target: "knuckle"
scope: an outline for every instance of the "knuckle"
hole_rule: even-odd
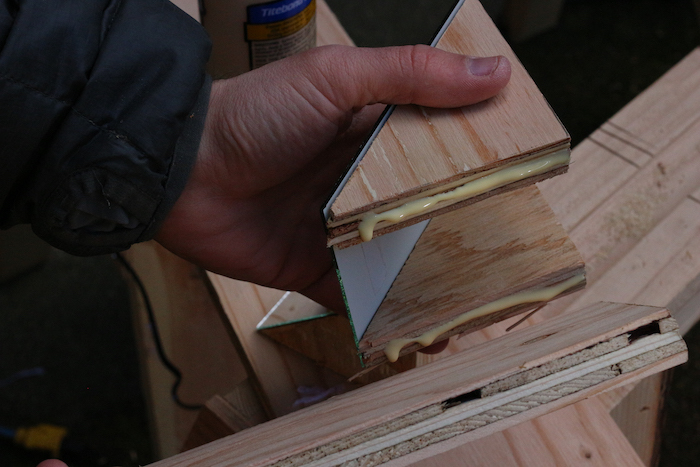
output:
[[[415,45],[413,46],[406,46],[401,48],[399,60],[401,76],[405,78],[410,78],[412,82],[419,84],[425,82],[430,73],[431,68],[431,64],[434,48],[424,45]],[[410,101],[413,100],[414,96],[417,91],[415,87],[411,86],[406,90],[409,95],[403,96]]]

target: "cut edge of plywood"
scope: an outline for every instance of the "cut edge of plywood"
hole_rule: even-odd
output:
[[[475,331],[579,290],[585,286],[585,265],[580,255],[536,187],[524,187],[516,192],[506,193],[431,221],[358,343],[358,348],[367,367],[388,360],[384,350],[396,339],[414,339],[437,328],[448,326],[432,340],[437,342],[454,335]],[[421,343],[409,343],[401,351],[402,356],[430,343],[421,337]],[[558,288],[577,277],[581,278],[554,293],[549,289]]]
[[[305,312],[303,305],[315,308],[320,306],[308,299],[295,293],[287,293],[275,307],[290,321],[283,322],[274,320],[272,313],[258,326],[258,332],[280,344],[312,360],[315,364],[328,369],[350,380],[355,384],[364,385],[416,367],[415,354],[406,355],[394,363],[389,363],[373,366],[370,371],[365,371],[357,349],[349,320],[346,316],[331,313],[315,315],[315,317],[304,318]],[[265,326],[268,321],[275,321],[277,324]]]
[[[472,440],[573,403],[600,392],[682,363],[687,360],[687,349],[667,310],[660,308],[620,304],[600,303],[583,310],[576,316],[567,316],[485,343],[477,353],[476,361],[473,353],[459,354],[429,366],[399,375],[318,405],[308,410],[269,422],[237,435],[186,453],[184,457],[170,459],[156,465],[176,465],[189,462],[211,465],[233,459],[255,466],[316,466],[341,464],[372,466],[389,462],[393,465],[404,465],[422,455],[424,449],[455,440]],[[497,348],[503,360],[488,377],[484,367],[474,373],[468,370],[470,365],[480,366]],[[330,426],[318,427],[331,415],[335,420]],[[567,332],[577,322],[578,334]],[[385,413],[377,415],[377,403]]]
[[[550,299],[527,302],[505,307],[481,316],[476,316],[440,334],[432,343],[436,343],[457,335],[474,332],[496,323],[517,315],[540,308],[550,302],[565,296],[572,294],[585,288],[585,271],[582,263],[579,268],[560,272],[560,278],[551,287],[570,281],[575,284]],[[364,365],[369,367],[388,361],[388,356],[385,349],[391,344],[390,340],[372,345],[365,341],[361,341],[359,349]],[[409,342],[399,350],[399,357],[414,352],[425,346],[418,342]],[[532,287],[510,296],[504,297],[500,300],[507,301],[515,296],[544,290],[540,287]],[[422,329],[413,332],[403,339],[411,341],[431,331]],[[472,310],[466,310],[460,315],[452,319],[457,321],[460,317],[479,310],[477,308]],[[485,307],[493,304],[486,304]]]
[[[591,347],[485,386],[476,391],[447,400],[438,405],[432,405],[354,435],[272,464],[293,467],[304,465],[310,467],[351,462],[367,467],[382,464],[435,444],[549,403],[553,401],[651,365],[660,364],[686,352],[687,348],[676,331],[669,334],[653,334],[633,340],[632,333],[621,335]]]
[[[548,148],[536,154],[493,163],[472,171],[461,174],[457,180],[447,180],[438,184],[418,187],[404,197],[384,203],[376,203],[364,206],[340,219],[330,218],[327,224],[328,235],[327,246],[335,246],[342,249],[362,243],[360,227],[365,216],[380,215],[399,209],[408,204],[434,196],[442,196],[466,188],[470,184],[481,184],[489,177],[497,176],[509,169],[514,169],[523,164],[544,161],[554,155],[570,155],[570,146],[568,140],[552,148]],[[488,188],[476,190],[468,195],[434,203],[429,207],[419,212],[402,215],[399,222],[381,221],[372,229],[372,237],[378,237],[438,216],[446,214],[503,193],[510,192],[564,174],[568,171],[568,159],[566,165],[554,165],[544,172],[506,181]]]

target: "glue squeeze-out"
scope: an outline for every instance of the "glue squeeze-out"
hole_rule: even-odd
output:
[[[316,47],[316,0],[279,0],[268,2],[262,2],[258,0],[206,0],[206,12],[203,19],[204,25],[215,39],[209,66],[209,71],[214,78],[224,78],[238,75],[276,60]]]

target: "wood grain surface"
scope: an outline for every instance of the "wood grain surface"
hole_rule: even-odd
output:
[[[668,317],[668,311],[658,308],[612,304],[597,304],[580,313],[563,315],[536,326],[527,328],[474,348],[471,352],[457,354],[430,365],[398,375],[289,415],[249,429],[235,435],[155,464],[159,467],[182,465],[269,465],[282,459],[343,440],[353,443],[359,440],[360,455],[365,455],[364,443],[370,442],[369,450],[377,449],[372,442],[376,439],[387,439],[387,444],[400,440],[401,430],[392,421],[411,430],[415,424],[405,417],[436,411],[435,418],[441,418],[443,412],[450,417],[457,397],[465,402],[464,410],[481,403],[479,396],[473,401],[462,397],[489,384],[536,368]],[[485,430],[478,429],[445,438],[457,443],[478,437],[498,430],[497,423],[512,425],[535,415],[540,415],[589,395],[593,389],[565,393],[544,404],[536,404],[531,410],[519,411],[495,422],[483,424]],[[683,361],[685,355],[681,349],[654,363],[628,373],[623,372],[600,384],[608,388]],[[556,372],[512,389],[540,386],[545,379],[558,377]],[[669,330],[664,334],[650,334],[649,339],[662,338],[679,339],[676,331]],[[374,435],[351,438],[369,429],[380,429],[384,435],[370,431]],[[513,393],[506,390],[487,397],[500,398]],[[578,375],[579,362],[566,370]],[[583,358],[579,364],[585,366],[594,361]],[[405,458],[402,452],[391,459]],[[631,338],[629,348],[633,348],[635,340]],[[649,349],[649,343],[637,347]]]
[[[524,157],[531,156],[557,148],[568,147],[569,136],[529,76],[477,0],[467,0],[438,44],[437,48],[468,55],[504,55],[510,59],[512,66],[511,82],[500,94],[486,102],[458,109],[445,110],[412,106],[397,107],[332,205],[328,226],[334,227],[356,221],[361,214],[370,210],[382,211],[401,204],[416,195],[424,196],[440,190],[440,186],[455,182],[486,169],[502,166]],[[331,230],[330,237],[337,235]]]
[[[433,219],[413,251],[359,343],[359,348],[367,365],[385,361],[383,350],[390,339],[416,336],[445,323],[468,311],[516,293],[555,285],[584,272],[583,260],[535,186],[521,189],[490,198],[484,201]],[[470,321],[439,337],[438,341],[459,333],[472,331],[541,305],[541,303],[531,303],[508,308]],[[403,354],[415,351],[419,346],[415,344],[404,349]],[[572,290],[583,287],[583,283]]]
[[[589,286],[584,292],[568,297],[544,310],[540,318],[558,314],[568,307],[576,308],[594,300],[613,300],[666,306],[692,281],[700,274],[700,200],[698,196],[700,184],[700,49],[696,49],[652,86],[595,132],[573,152],[571,169],[565,180],[551,180],[541,184],[540,189],[583,256],[587,269]],[[598,190],[601,178],[605,179],[604,189]]]

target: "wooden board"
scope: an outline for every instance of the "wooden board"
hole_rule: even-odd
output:
[[[572,403],[595,393],[683,362],[687,357],[685,347],[665,309],[627,305],[599,304],[577,313],[563,316],[476,347],[471,352],[454,355],[428,366],[407,372],[277,419],[153,465],[157,466],[242,464],[247,465],[270,465],[294,455],[294,461],[285,465],[331,465],[346,460],[361,459],[364,465],[377,465],[391,460],[401,465],[420,458],[424,447],[445,443],[446,448],[480,437]]]
[[[667,384],[670,380],[670,372],[666,371],[640,380],[629,394],[612,409],[611,414],[613,419],[627,437],[642,461],[646,465],[653,466],[658,465],[661,445],[661,431],[663,419],[662,414],[665,400]]]
[[[650,88],[612,118],[572,153],[572,170],[567,176],[567,185],[555,179],[542,184],[540,188],[581,253],[587,265],[589,286],[585,292],[564,300],[544,311],[542,318],[560,313],[568,306],[579,307],[588,300],[621,300],[665,306],[685,288],[700,272],[700,254],[697,189],[700,185],[700,161],[697,148],[700,141],[700,50],[696,49]],[[597,192],[597,185],[589,183],[602,176],[607,178],[604,193]],[[573,205],[579,205],[575,211],[568,208]]]
[[[147,242],[132,246],[124,255],[138,275],[148,293],[165,353],[184,376],[177,393],[183,402],[194,404],[203,404],[214,395],[228,392],[247,377],[246,369],[226,331],[227,323],[223,320],[204,280],[204,271],[169,252],[155,242]],[[131,277],[125,275],[130,288],[132,310],[139,351],[153,443],[158,456],[166,457],[179,452],[197,416],[197,412],[177,407],[170,394],[174,378],[163,365],[157,355],[141,293]]]
[[[200,412],[186,441],[183,446],[182,451],[186,451],[257,425],[268,420],[257,394],[251,384],[246,380],[237,385],[234,390],[224,396],[217,395],[208,400]]]
[[[443,110],[413,106],[400,106],[395,109],[331,206],[328,221],[330,244],[348,245],[358,242],[357,225],[366,211],[383,212],[413,199],[450,190],[477,174],[496,167],[500,170],[513,163],[568,148],[569,136],[528,75],[477,0],[467,0],[438,44],[438,48],[469,55],[505,55],[510,59],[512,67],[511,81],[503,91],[489,101],[460,109]],[[375,229],[376,236],[507,189],[505,187],[465,201],[447,201],[436,204],[423,213],[405,217],[397,224],[379,223]],[[566,171],[565,166],[554,166],[546,174],[506,186],[514,188]]]
[[[608,413],[609,408],[596,397],[577,403],[468,443],[447,451],[441,446],[433,455],[410,465],[414,467],[435,467],[439,466],[462,467],[490,467],[496,465],[500,467],[534,465],[546,467],[567,464],[581,464],[605,467],[612,465],[638,467],[651,464],[643,462]],[[228,408],[212,404],[209,418],[200,420],[199,431],[208,433],[207,441],[213,441],[238,432],[239,417]]]

